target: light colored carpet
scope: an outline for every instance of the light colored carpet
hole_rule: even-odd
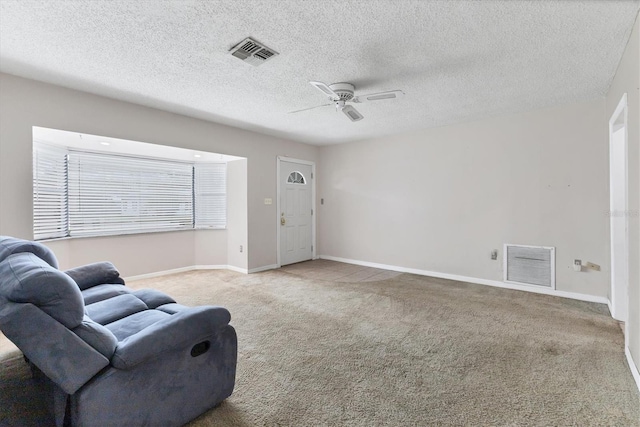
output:
[[[602,305],[406,274],[392,274],[380,281],[368,280],[345,264],[315,261],[257,274],[245,275],[227,271],[198,271],[129,283],[136,288],[151,287],[165,291],[185,305],[213,304],[228,307],[240,341],[236,388],[233,395],[219,406],[193,421],[190,426],[221,426],[414,425],[577,426],[598,425],[640,426],[640,397],[623,354],[623,334]],[[29,400],[27,371],[11,351],[0,362],[0,420],[18,425],[40,425],[38,402]],[[352,283],[343,278],[355,273]]]

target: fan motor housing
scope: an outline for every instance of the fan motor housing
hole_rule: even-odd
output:
[[[330,85],[329,84],[329,88],[335,92],[339,96],[341,101],[347,101],[351,100],[354,96],[355,86],[349,83],[335,83]]]

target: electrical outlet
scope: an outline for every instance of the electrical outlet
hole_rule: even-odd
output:
[[[270,198],[265,198],[264,200],[264,204],[267,205],[271,205],[272,203],[272,199]]]
[[[240,253],[244,252],[243,251],[243,247],[244,246],[240,245],[239,250]]]
[[[583,271],[582,270],[582,265],[581,260],[575,258],[573,266],[574,271],[579,272]]]
[[[499,250],[495,249],[491,252],[491,259],[493,260],[497,260],[498,255],[498,251]]]

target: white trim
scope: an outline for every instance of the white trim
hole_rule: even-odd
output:
[[[638,371],[638,367],[635,363],[632,357],[628,346],[625,346],[625,355],[633,377],[635,381],[639,391],[640,391],[640,372]]]
[[[256,273],[265,271],[279,268],[278,265],[274,264],[270,265],[259,267],[248,270],[248,274]]]
[[[225,269],[229,269],[229,265],[195,265],[190,269],[195,270],[212,270]]]
[[[629,322],[627,321],[628,322],[624,322],[624,332],[625,344],[625,348],[628,348],[629,346]]]
[[[625,109],[627,109],[627,93],[624,93],[621,98],[615,110],[610,119],[609,124],[611,128],[613,124],[614,124],[618,117],[623,111]],[[625,123],[626,121],[626,116],[625,118]]]
[[[281,156],[277,156],[276,163],[276,178],[277,182],[276,187],[276,210],[275,221],[277,229],[276,235],[277,239],[276,255],[277,265],[279,268],[281,265],[281,237],[280,222],[281,203],[280,198],[281,190],[280,186],[281,164]]]
[[[589,295],[529,286],[506,283],[500,281],[450,274],[404,267],[390,265],[349,259],[325,255],[320,255],[315,259],[323,259],[352,264],[401,272],[478,284],[523,291],[549,295],[596,303],[611,304],[607,298]],[[134,276],[126,277],[124,281],[132,281],[157,277],[184,272],[196,270],[219,269],[225,269],[244,274],[250,274],[279,268],[278,264],[273,264],[250,269],[246,269],[228,265],[196,265]]]
[[[289,157],[285,156],[277,156],[278,160],[295,163],[303,164],[312,166],[316,164],[315,163],[311,161],[303,160]]]
[[[623,144],[625,168],[625,182],[624,189],[625,193],[624,198],[626,205],[623,210],[624,222],[625,220],[624,252],[622,256],[627,259],[625,263],[626,267],[627,295],[621,297],[624,301],[628,300],[629,294],[629,223],[627,214],[629,199],[629,179],[628,175],[629,171],[628,154],[628,116],[627,93],[624,93],[621,98],[609,121],[609,164],[611,169],[611,163],[613,156],[613,144],[614,126],[622,114],[625,132]],[[609,225],[610,251],[610,301],[611,299],[610,310],[611,316],[616,319],[627,322],[628,318],[628,304],[625,311],[621,309],[618,301],[616,286],[616,273],[616,264],[613,259],[614,249],[614,235],[613,231],[614,213],[614,209],[613,202],[611,198],[614,191],[614,184],[611,178],[611,170],[609,171],[609,195],[610,217]]]
[[[191,266],[187,267],[183,267],[169,270],[166,270],[150,273],[138,275],[126,277],[123,279],[126,281],[132,281],[151,278],[158,277],[178,273],[190,271],[195,269],[195,266]]]
[[[244,274],[248,274],[248,269],[244,268],[242,268],[230,265],[226,265],[228,266],[225,266],[228,270]]]
[[[490,286],[554,296],[579,300],[583,301],[607,304],[608,299],[604,297],[576,293],[556,290],[547,288],[541,288],[534,286],[520,285],[493,280],[436,272],[418,269],[361,261],[326,255],[320,255],[319,258],[329,260],[383,269],[420,275],[447,279]]]
[[[316,173],[316,166],[315,162],[297,159],[285,156],[277,156],[276,175],[277,173],[277,192],[276,196],[277,200],[276,207],[276,218],[275,218],[277,229],[277,246],[276,250],[277,254],[277,263],[274,268],[279,268],[282,266],[281,261],[280,245],[281,239],[280,214],[281,210],[280,195],[281,191],[280,184],[280,165],[282,161],[307,165],[311,166],[312,176],[310,177],[312,193],[311,198],[311,207],[313,214],[311,219],[312,221],[312,260],[317,259],[316,228],[316,220],[317,216],[316,203],[316,182],[317,178]],[[252,269],[250,272],[262,271],[262,270]]]
[[[132,281],[151,278],[163,276],[173,274],[191,271],[201,269],[225,269],[228,267],[225,265],[217,265],[203,266],[195,265],[191,266],[183,267],[167,270],[126,277],[123,279],[126,281]]]
[[[251,269],[237,267],[230,265],[196,265],[167,270],[144,274],[126,277],[123,279],[126,281],[132,281],[153,278],[173,274],[198,270],[228,270],[244,274],[250,274],[280,268],[275,264],[268,265]]]

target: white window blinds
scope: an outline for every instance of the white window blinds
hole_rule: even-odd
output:
[[[226,228],[226,163],[193,163],[80,151],[34,143],[33,164],[34,236],[35,240],[65,237],[101,236],[201,228]]]
[[[192,228],[193,197],[192,190],[192,165],[167,161],[71,151],[69,155],[69,192],[70,236],[122,234],[150,231],[173,230]]]
[[[195,228],[226,228],[226,163],[197,163],[194,168],[195,218]]]
[[[34,216],[33,221],[34,239],[45,239],[58,238],[67,236],[68,221],[67,198],[67,152],[64,148],[40,144],[34,144],[33,157],[33,210]]]

